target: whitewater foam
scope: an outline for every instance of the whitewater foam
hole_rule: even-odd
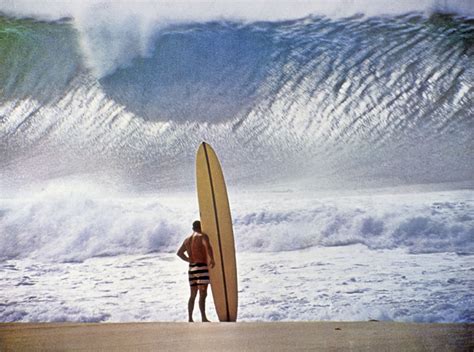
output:
[[[402,250],[370,250],[360,245],[340,247],[324,247],[292,252],[263,253],[238,252],[239,294],[239,321],[324,320],[366,321],[371,319],[416,322],[474,322],[472,283],[473,257],[446,253],[410,255]],[[60,321],[77,322],[183,321],[187,320],[186,303],[188,298],[187,265],[174,254],[129,255],[88,259],[83,263],[46,263],[33,260],[11,260],[0,265],[3,274],[0,289],[5,299],[0,306],[0,322],[56,322]],[[208,299],[208,316],[213,322],[217,320],[210,295]]]
[[[410,194],[319,198],[317,194],[260,194],[258,203],[252,196],[238,195],[232,198],[236,244],[239,251],[258,252],[298,251],[310,247],[329,247],[361,244],[372,250],[385,249],[402,249],[410,253],[454,252],[461,254],[474,254],[474,195],[472,191],[447,192]],[[41,191],[27,198],[5,199],[0,200],[0,230],[4,235],[0,241],[0,259],[28,258],[56,262],[82,261],[92,257],[111,256],[157,252],[174,252],[190,229],[190,225],[197,216],[194,195],[169,196],[161,195],[141,197],[102,196],[108,192],[80,187],[75,188],[69,184],[64,191]]]

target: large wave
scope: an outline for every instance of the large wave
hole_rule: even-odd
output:
[[[0,77],[2,84],[0,107],[1,188],[5,192],[35,181],[77,174],[111,183],[125,182],[130,189],[193,188],[193,158],[197,146],[203,139],[213,144],[222,160],[229,183],[234,185],[296,182],[314,188],[343,188],[408,184],[471,182],[474,169],[472,158],[474,52],[472,19],[434,13],[429,16],[414,14],[394,16],[338,18],[314,17],[276,22],[219,21],[150,25],[147,45],[143,45],[133,21],[119,28],[95,25],[85,34],[77,29],[78,19],[63,19],[52,22],[2,17],[0,23]],[[111,64],[98,48],[95,58],[103,67],[99,76],[90,64],[90,52],[95,39],[99,49],[107,38],[116,45],[117,37],[125,38],[117,50],[105,45]],[[125,51],[131,54],[116,61],[116,54]]]

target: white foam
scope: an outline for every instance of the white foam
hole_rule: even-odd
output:
[[[239,251],[258,252],[298,251],[310,247],[329,247],[361,244],[371,249],[399,249],[412,253],[453,252],[474,254],[472,239],[474,228],[474,195],[472,191],[452,191],[435,193],[414,193],[410,194],[321,198],[316,194],[295,194],[261,193],[256,196],[242,194],[231,199],[232,204],[236,244]],[[57,181],[36,192],[29,189],[28,196],[0,200],[0,259],[33,258],[55,262],[80,261],[93,257],[156,252],[174,252],[180,243],[190,230],[190,225],[197,215],[197,202],[194,194],[179,196],[164,195],[148,196],[126,196],[119,193],[112,195],[98,185]]]
[[[78,261],[97,256],[111,256],[129,253],[147,253],[155,251],[174,251],[179,241],[189,230],[185,225],[192,223],[193,215],[186,212],[186,208],[181,208],[179,214],[154,199],[120,198],[89,183],[85,184],[58,181],[54,184],[32,193],[27,197],[22,196],[18,198],[2,199],[0,209],[0,227],[5,235],[0,242],[0,258],[22,258],[29,257],[52,261]]]
[[[410,255],[401,250],[388,250],[372,251],[360,245],[341,247],[324,247],[292,252],[262,253],[238,253],[239,299],[239,321],[324,320],[387,320],[415,322],[473,322],[472,268],[474,256],[458,256],[452,253]],[[140,321],[186,321],[186,306],[189,292],[186,273],[187,265],[174,254],[125,255],[111,258],[94,258],[81,263],[44,263],[27,259],[15,260],[0,264],[3,275],[0,286],[4,301],[0,306],[0,322],[24,321],[119,322]],[[209,319],[216,321],[211,295],[209,295],[207,309]],[[198,313],[197,306],[194,313],[197,319]]]

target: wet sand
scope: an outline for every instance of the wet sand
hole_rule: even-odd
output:
[[[77,324],[73,323],[0,323],[0,351],[156,351],[326,351],[474,351],[474,324],[426,324],[383,322],[267,322],[261,323],[122,323]]]

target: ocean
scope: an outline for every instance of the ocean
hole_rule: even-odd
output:
[[[186,265],[174,254],[199,214],[195,190],[194,157],[202,140],[212,145],[220,158],[229,190],[237,251],[240,321],[316,320],[383,320],[429,322],[474,322],[474,85],[474,10],[469,1],[378,2],[359,1],[270,2],[196,1],[130,3],[88,0],[83,6],[62,2],[6,1],[0,5],[0,277],[0,321],[185,321],[187,298]],[[209,316],[216,320],[210,296]]]

